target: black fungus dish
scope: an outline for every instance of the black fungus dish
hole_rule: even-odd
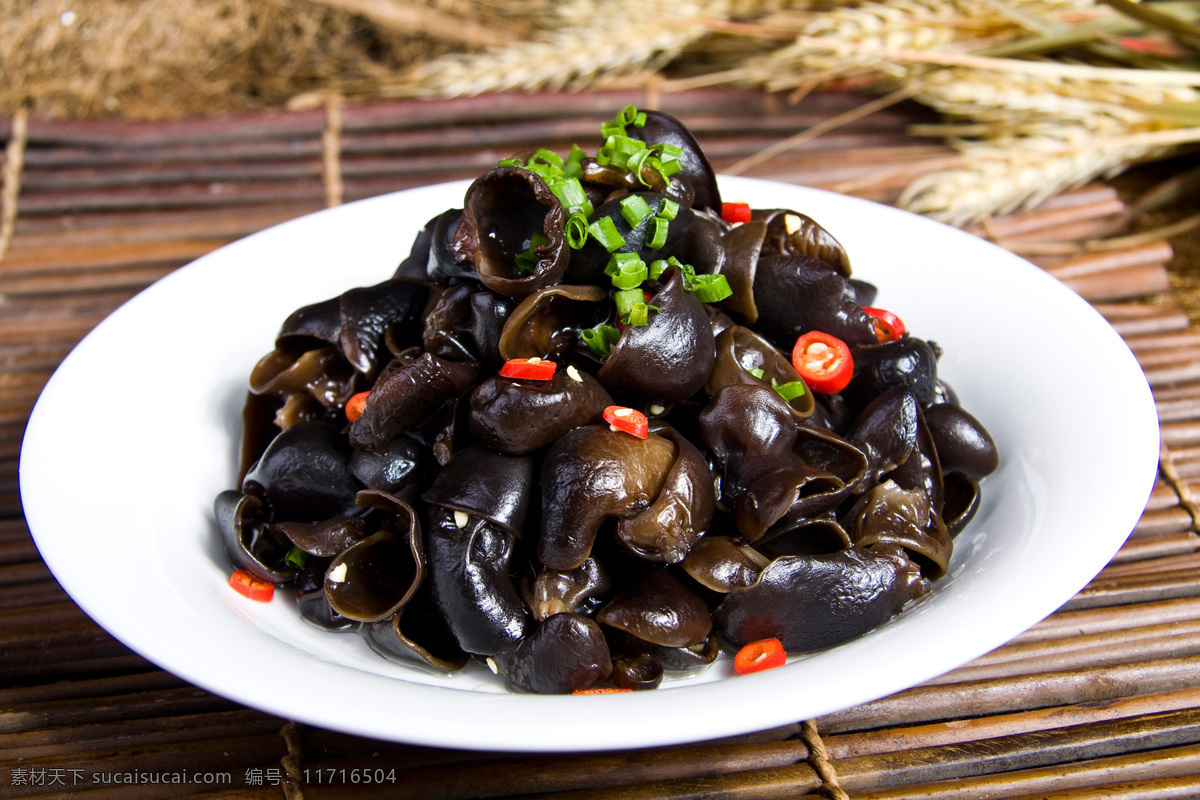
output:
[[[266,600],[276,586],[294,592],[302,618],[330,632],[355,633],[383,657],[450,674],[476,658],[503,676],[512,690],[541,693],[653,689],[674,671],[701,669],[728,651],[739,673],[778,664],[784,655],[833,647],[883,624],[947,573],[955,538],[979,508],[980,481],[999,466],[996,444],[937,374],[938,346],[909,332],[897,314],[874,306],[875,287],[851,274],[850,256],[832,235],[799,209],[758,209],[722,199],[711,167],[691,134],[672,116],[629,108],[603,127],[596,155],[538,150],[506,159],[471,183],[462,205],[432,217],[392,276],[297,310],[282,323],[274,348],[251,370],[244,412],[240,476],[213,504],[239,590]]]

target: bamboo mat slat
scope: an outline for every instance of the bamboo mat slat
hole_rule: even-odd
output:
[[[1113,186],[1095,184],[1060,194],[1040,205],[968,229],[1026,256],[1090,301],[1132,348],[1154,393],[1164,444],[1159,481],[1129,539],[1105,569],[1063,608],[998,649],[917,687],[821,718],[724,740],[640,751],[546,755],[468,752],[370,740],[279,719],[211,695],[151,666],[100,629],[68,598],[41,561],[22,517],[16,466],[25,423],[44,382],[76,343],[121,303],[161,276],[226,243],[329,204],[437,181],[468,177],[530,144],[562,148],[588,138],[614,108],[648,99],[641,91],[542,96],[511,95],[442,101],[403,101],[342,108],[335,161],[322,158],[328,121],[322,108],[217,119],[152,122],[29,120],[14,231],[0,260],[0,797],[168,798],[505,798],[643,800],[807,798],[811,800],[962,799],[1131,800],[1200,797],[1200,537],[1194,496],[1200,492],[1200,334],[1171,292],[1180,256],[1168,240],[1137,241],[1106,251],[1063,245],[1111,233],[1130,210]],[[940,145],[908,135],[908,125],[931,121],[928,111],[902,104],[858,120],[756,166],[748,173],[893,202],[904,185],[951,153]],[[865,100],[851,94],[817,93],[796,104],[757,92],[705,91],[663,96],[658,104],[692,126],[719,171],[806,127],[852,110]],[[181,782],[117,785],[104,776],[140,772],[181,776]],[[354,770],[382,770],[395,780],[354,785],[338,777]],[[12,135],[8,121],[0,118],[0,138]]]

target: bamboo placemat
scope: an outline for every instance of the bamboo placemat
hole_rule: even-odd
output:
[[[522,146],[591,142],[597,124],[628,102],[664,107],[691,125],[720,171],[797,131],[838,118],[849,122],[755,166],[750,173],[892,202],[904,184],[948,154],[946,148],[909,136],[905,126],[928,119],[918,107],[895,107],[853,120],[861,96],[817,93],[797,105],[755,92],[700,92],[657,97],[635,92],[532,97],[512,96],[344,107],[332,96],[307,109],[230,119],[143,123],[42,121],[21,115],[0,124],[7,143],[0,251],[0,470],[0,796],[127,798],[519,797],[681,800],[685,798],[1025,798],[1141,800],[1200,796],[1200,541],[1194,492],[1200,492],[1200,336],[1170,292],[1174,248],[1156,235],[1107,240],[1103,249],[1069,248],[1061,243],[1109,234],[1129,208],[1112,186],[1094,185],[1060,195],[1033,211],[988,221],[974,231],[1027,255],[1091,301],[1125,338],[1141,362],[1157,399],[1163,442],[1160,476],[1143,517],[1111,564],[1062,609],[1002,648],[922,686],[837,714],[728,740],[644,751],[569,755],[509,755],[434,749],[363,739],[278,719],[201,691],[143,661],[96,626],[70,601],[41,561],[22,517],[16,473],[22,430],[39,390],[71,347],[111,311],[143,287],[205,252],[264,227],[334,203],[441,180],[471,177]]]

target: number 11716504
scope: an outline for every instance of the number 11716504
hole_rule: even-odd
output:
[[[392,768],[304,768],[302,772],[304,782],[313,785],[393,783],[396,781],[396,770]]]

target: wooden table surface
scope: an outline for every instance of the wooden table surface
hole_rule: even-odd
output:
[[[1130,206],[1111,186],[1096,184],[1062,194],[1034,210],[992,220],[974,231],[1029,257],[1091,301],[1123,336],[1141,362],[1158,404],[1163,445],[1159,479],[1141,520],[1111,564],[1061,610],[1002,648],[934,681],[864,706],[731,740],[641,751],[560,755],[478,753],[373,741],[276,718],[210,694],[152,666],[94,624],[64,593],[40,559],[21,513],[17,462],[24,425],[40,390],[57,364],[90,329],[141,288],[204,253],[264,227],[332,204],[417,185],[471,176],[531,143],[556,148],[593,137],[596,125],[626,103],[657,104],[691,125],[719,171],[798,131],[855,109],[865,98],[843,94],[814,94],[796,106],[757,92],[699,91],[651,98],[632,92],[395,102],[219,119],[140,123],[17,119],[0,121],[8,147],[0,250],[0,592],[0,796],[127,798],[517,797],[642,799],[823,797],[880,800],[887,798],[1179,798],[1200,796],[1200,541],[1193,493],[1200,489],[1200,335],[1173,296],[1172,272],[1197,266],[1180,263],[1170,239],[1153,234],[1123,240],[1112,233]],[[746,173],[893,202],[903,185],[948,152],[942,145],[908,135],[907,124],[929,119],[919,107],[899,106],[857,120],[757,165]],[[1107,236],[1104,249],[1072,248],[1070,243]],[[352,771],[369,770],[383,782],[353,784]]]

